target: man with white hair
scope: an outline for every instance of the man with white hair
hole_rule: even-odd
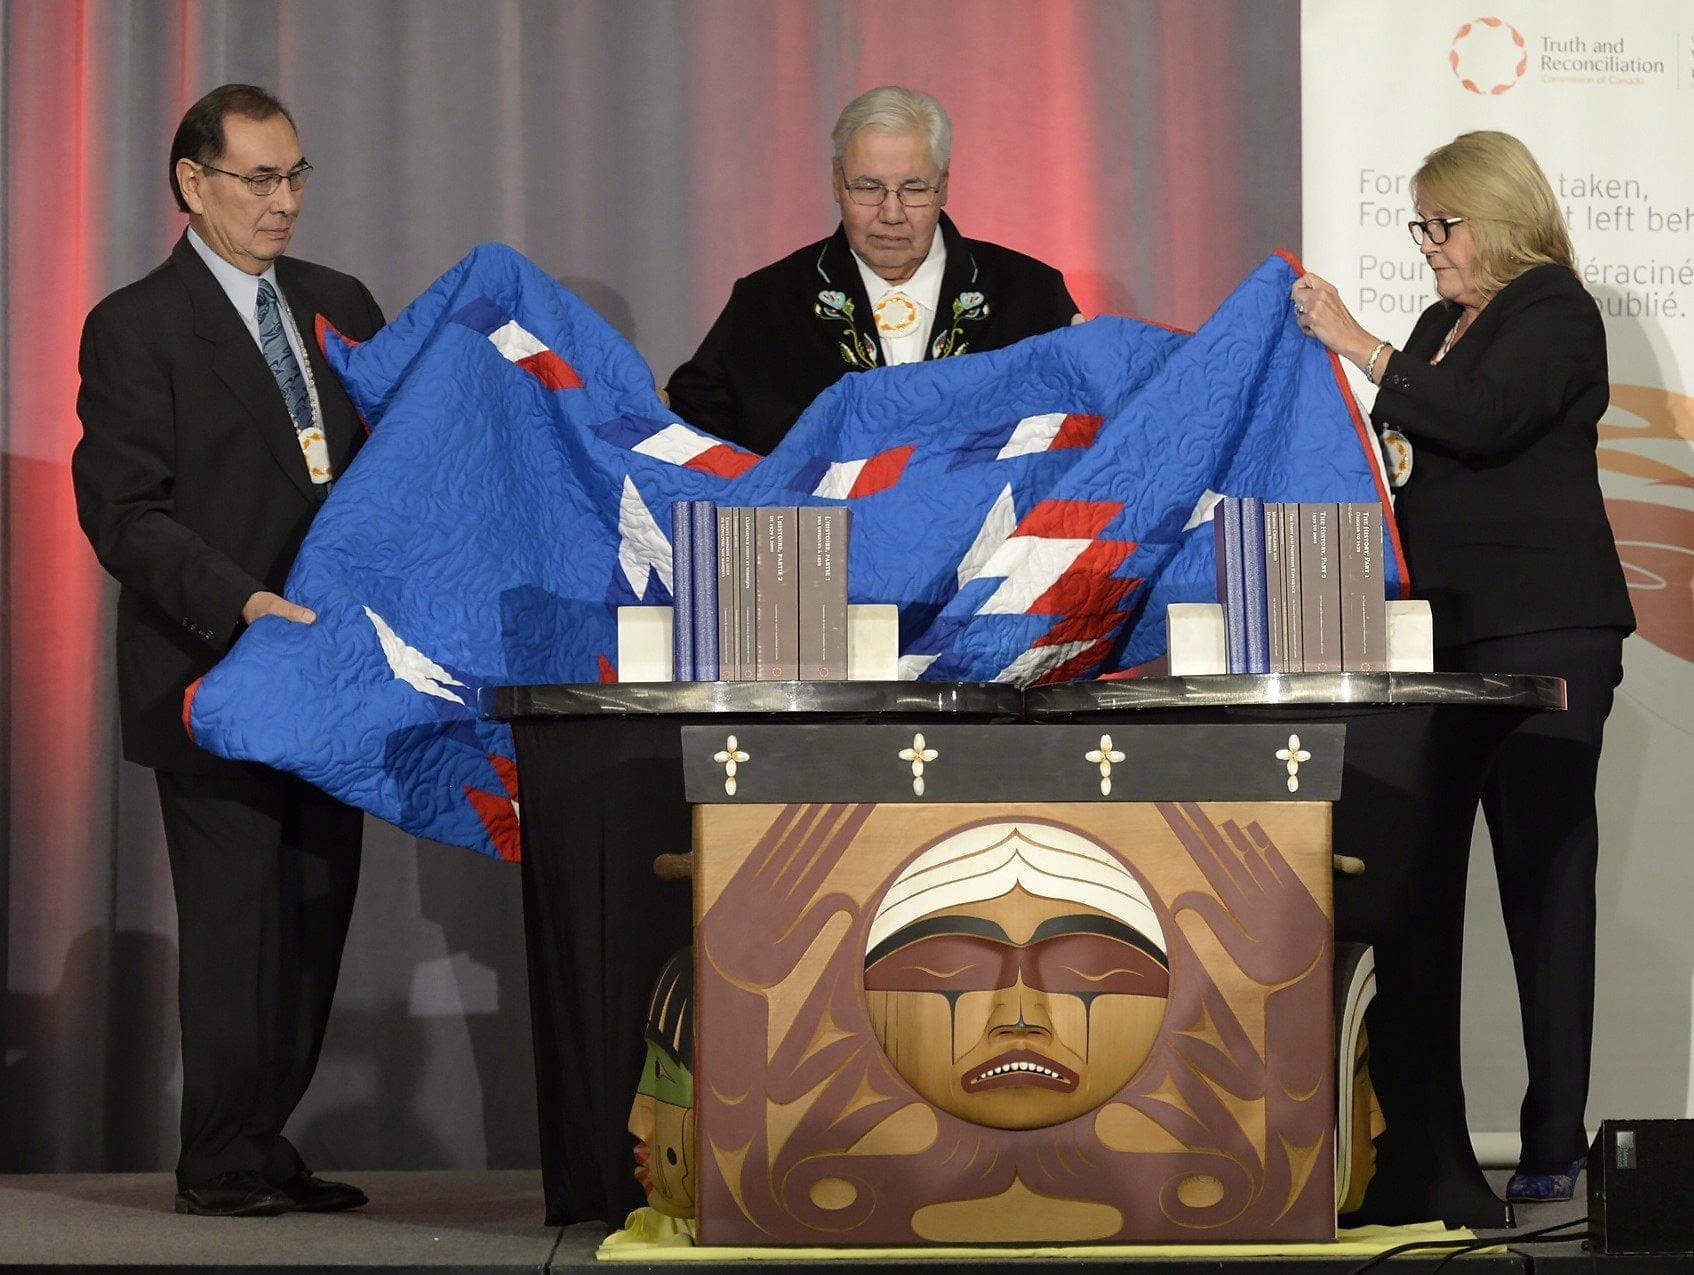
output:
[[[665,392],[672,409],[684,420],[761,454],[769,453],[818,394],[850,372],[998,348],[1075,322],[1079,313],[1060,272],[1032,258],[997,245],[964,238],[945,214],[952,126],[939,101],[916,90],[885,85],[862,94],[844,109],[833,130],[832,187],[842,220],[835,233],[737,281],[727,305],[692,358],[673,373]]]

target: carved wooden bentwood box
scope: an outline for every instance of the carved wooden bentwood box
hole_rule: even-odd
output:
[[[1329,1239],[1335,1228],[1330,805],[1340,790],[1344,726],[1276,723],[1205,726],[979,726],[787,725],[683,728],[686,793],[695,806],[695,974],[699,1240],[705,1244],[879,1244]]]

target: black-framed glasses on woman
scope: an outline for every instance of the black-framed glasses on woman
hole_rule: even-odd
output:
[[[1450,217],[1408,221],[1408,229],[1415,244],[1422,245],[1426,236],[1431,244],[1439,246],[1446,242],[1451,227],[1467,220],[1465,217]]]
[[[195,161],[202,170],[229,176],[245,183],[252,194],[259,197],[269,196],[275,192],[283,181],[287,182],[291,190],[297,192],[305,187],[313,170],[313,165],[303,160],[286,173],[268,172],[251,175],[240,174]]]

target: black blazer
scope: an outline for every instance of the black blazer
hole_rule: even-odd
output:
[[[1394,506],[1415,595],[1430,600],[1438,645],[1570,627],[1634,628],[1634,617],[1597,477],[1597,425],[1610,400],[1605,333],[1597,305],[1569,269],[1547,264],[1525,272],[1495,295],[1438,366],[1429,363],[1460,312],[1443,301],[1424,311],[1403,349],[1389,356],[1372,413],[1378,426],[1393,425],[1412,441],[1414,467]]]
[[[183,691],[225,654],[241,627],[240,610],[255,590],[280,591],[323,493],[311,483],[289,414],[263,355],[219,284],[184,236],[161,267],[99,302],[85,321],[81,342],[78,411],[84,430],[71,464],[80,521],[101,563],[121,585],[115,643],[125,757],[155,768],[208,772],[232,765],[194,746],[183,725]],[[335,473],[342,474],[363,441],[365,429],[314,340],[315,320],[320,314],[347,336],[364,340],[381,328],[383,315],[366,287],[349,275],[284,257],[275,263],[278,281],[305,342]]]
[[[882,353],[867,295],[843,228],[831,235],[737,281],[727,304],[693,357],[674,372],[666,388],[672,410],[683,420],[760,454],[768,454],[817,395],[850,372],[881,365]],[[1033,258],[990,243],[963,238],[945,213],[938,222],[947,253],[936,319],[925,346],[925,359],[1001,348],[1022,339],[1068,325],[1078,312],[1060,272]]]

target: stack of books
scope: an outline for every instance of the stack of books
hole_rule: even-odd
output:
[[[1382,566],[1383,540],[1382,509],[1377,503],[1268,503],[1257,497],[1223,497],[1213,511],[1219,599],[1223,610],[1227,667],[1229,673],[1383,672],[1388,670],[1386,598]]]
[[[673,585],[672,650],[675,681],[839,681],[847,678],[848,619],[847,572],[851,513],[844,507],[720,507],[710,501],[676,501],[672,507]]]

